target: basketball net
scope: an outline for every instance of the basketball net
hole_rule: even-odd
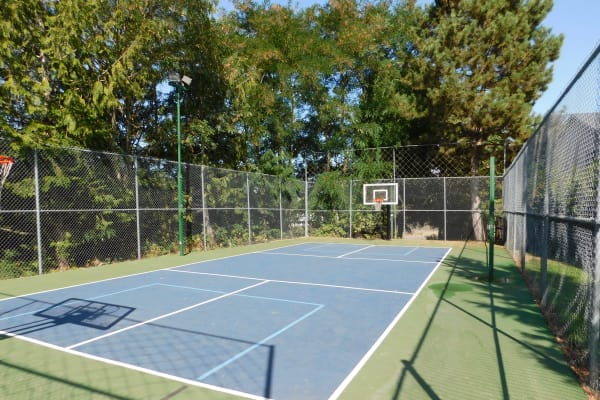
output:
[[[2,189],[7,178],[14,163],[14,159],[12,157],[4,155],[0,155],[0,199],[1,201],[1,197]]]
[[[381,211],[382,205],[384,201],[384,198],[375,198],[375,203],[374,205],[375,211]]]

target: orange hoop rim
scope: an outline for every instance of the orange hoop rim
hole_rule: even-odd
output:
[[[377,203],[382,204],[385,200],[384,198],[376,198],[374,199],[375,203]]]
[[[11,157],[6,155],[0,155],[0,164],[12,164],[15,162],[14,158]]]

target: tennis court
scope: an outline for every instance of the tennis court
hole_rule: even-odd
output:
[[[78,355],[247,398],[323,399],[337,397],[398,320],[451,249],[442,247],[385,246],[362,244],[306,243],[262,251],[16,297],[0,301],[0,330],[5,334]]]

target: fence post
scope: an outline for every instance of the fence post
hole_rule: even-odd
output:
[[[280,238],[282,241],[284,236],[283,231],[283,218],[282,199],[282,180],[280,176],[279,179],[279,209],[280,229]]]
[[[207,212],[206,202],[205,189],[204,173],[205,168],[204,165],[201,165],[201,187],[202,209],[202,221],[203,243],[203,251],[207,250]]]
[[[543,228],[543,234],[540,265],[540,281],[539,285],[541,306],[545,307],[546,306],[548,279],[547,275],[548,253],[548,249],[550,237],[549,199],[550,193],[549,187],[551,178],[550,174],[552,149],[551,144],[552,135],[549,134],[545,136],[547,141],[546,148],[546,153],[544,169],[545,174],[544,191],[543,216],[542,226]]]
[[[596,392],[600,389],[598,380],[600,376],[599,365],[600,360],[598,355],[600,335],[600,184],[596,183],[596,212],[594,229],[593,262],[592,268],[593,274],[593,279],[591,291],[591,317],[588,341],[589,345],[589,368],[590,372],[588,385]],[[595,176],[600,174],[600,167]]]
[[[392,148],[393,160],[393,182],[396,182],[396,163],[395,152],[395,148]]]
[[[393,232],[393,238],[397,240],[396,214],[397,210],[396,205],[395,203],[394,205],[392,205],[393,209],[390,223],[391,221]],[[396,148],[394,147],[392,148],[393,162],[393,177],[392,182],[396,184],[396,156],[395,152]],[[396,198],[398,194],[399,193],[396,193]]]
[[[350,179],[349,196],[349,238],[352,238],[352,208],[353,204],[352,203],[353,185],[353,181],[354,180]]]
[[[493,282],[494,276],[494,256],[495,222],[495,157],[491,156],[490,159],[490,176],[489,213],[489,278],[488,276],[489,282]]]
[[[248,244],[250,245],[252,242],[251,218],[250,199],[250,187],[249,178],[249,174],[247,171],[246,176],[247,196],[247,206],[248,226]]]
[[[39,179],[39,163],[38,159],[39,157],[38,150],[36,147],[34,150],[34,182],[35,188],[36,228],[37,246],[38,268],[38,273],[40,276],[43,272],[42,243],[41,230],[40,190]]]
[[[137,257],[139,261],[142,257],[141,250],[141,242],[140,219],[140,212],[139,191],[139,187],[138,170],[139,166],[137,157],[134,157],[134,173],[135,197],[136,219],[136,227],[137,249]]]
[[[304,203],[305,209],[305,237],[309,237],[308,221],[309,217],[308,216],[308,170],[307,172],[308,166],[306,159],[305,162],[305,205]]]
[[[527,185],[528,185],[526,172],[529,168],[528,169],[529,158],[526,151],[523,155],[523,167],[521,183],[522,184],[521,191],[522,195],[521,202],[521,207],[523,212],[521,224],[520,252],[520,256],[521,272],[524,273],[526,269],[526,265],[527,237],[527,233],[528,203],[527,199],[528,193]]]
[[[405,185],[406,181],[406,178],[402,178],[403,188],[402,204],[403,216],[402,239],[403,238],[405,238],[406,230],[406,189]]]
[[[447,238],[447,186],[446,188],[447,182],[445,175],[443,178],[443,204],[444,226],[444,242]]]

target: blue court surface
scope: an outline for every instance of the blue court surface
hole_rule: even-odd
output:
[[[387,334],[451,249],[445,248],[309,243],[203,262],[7,299],[0,302],[0,329],[2,333],[71,353],[248,398],[301,399],[332,399],[337,397]]]

